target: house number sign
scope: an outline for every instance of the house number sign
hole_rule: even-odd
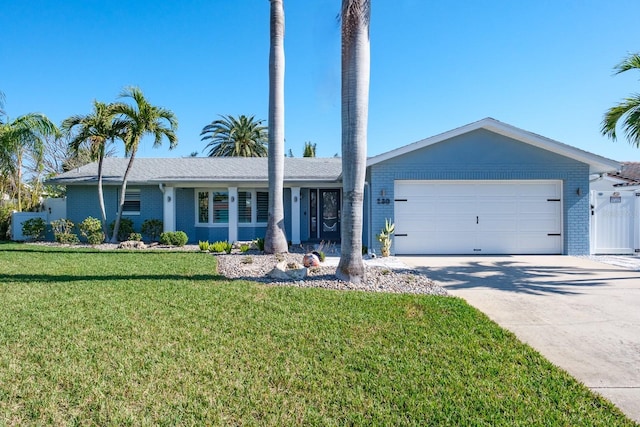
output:
[[[621,203],[621,198],[620,193],[616,192],[615,191],[611,197],[610,195],[610,203]]]
[[[377,204],[390,204],[390,199],[388,198],[378,198],[377,200]]]

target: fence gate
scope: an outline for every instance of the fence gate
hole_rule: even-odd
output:
[[[633,254],[640,251],[640,192],[634,191],[591,191],[591,222],[590,226],[591,254]]]

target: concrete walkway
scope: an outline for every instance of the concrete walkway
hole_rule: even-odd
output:
[[[640,272],[627,268],[602,263],[590,259],[566,256],[493,256],[471,257],[412,256],[398,257],[400,261],[422,271],[454,295],[462,298],[537,350],[553,363],[564,369],[591,389],[609,399],[631,418],[640,423]]]

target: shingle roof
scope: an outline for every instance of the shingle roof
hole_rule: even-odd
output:
[[[622,180],[626,182],[615,184],[614,183],[614,187],[636,186],[640,185],[640,162],[621,162],[622,167],[620,172],[608,174],[609,176],[617,178]]]
[[[252,158],[230,157],[204,158],[190,157],[188,158],[137,158],[134,162],[128,179],[130,183],[137,183],[162,182],[166,183],[195,182],[251,182],[268,180],[268,158]],[[284,182],[307,181],[335,182],[340,179],[342,166],[340,158],[285,158],[284,173]],[[93,183],[97,182],[97,163],[95,162],[64,173],[48,181],[53,184],[74,184]],[[105,184],[121,182],[128,162],[127,158],[115,158],[111,157],[105,159],[103,167],[103,180]]]

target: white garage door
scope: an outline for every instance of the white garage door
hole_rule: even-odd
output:
[[[562,220],[561,181],[395,181],[395,234],[394,245],[396,254],[562,254]]]

